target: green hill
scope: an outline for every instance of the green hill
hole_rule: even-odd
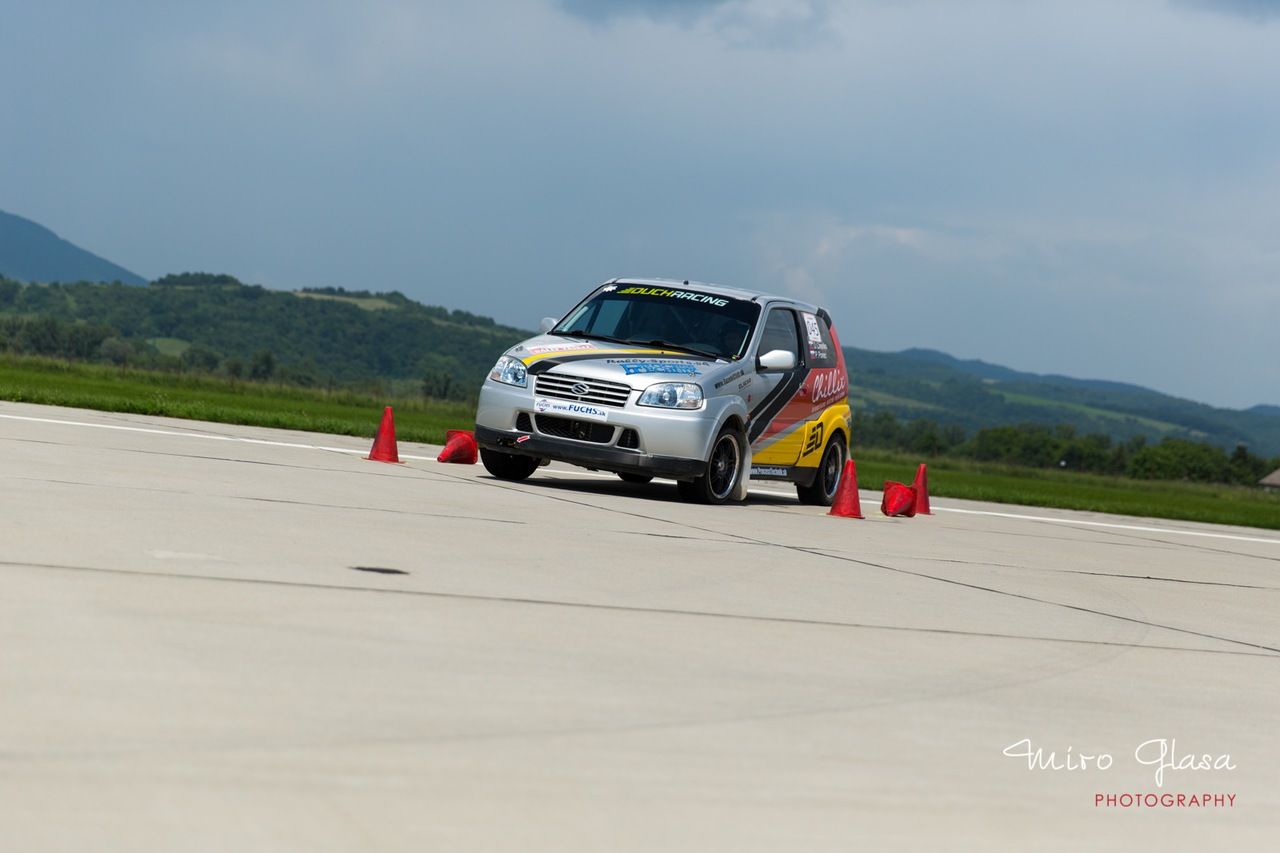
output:
[[[849,348],[845,350],[851,373],[851,396],[871,412],[889,410],[903,419],[928,418],[942,425],[955,424],[970,432],[983,427],[1024,423],[1069,424],[1081,433],[1101,433],[1121,441],[1141,434],[1151,438],[1176,437],[1207,442],[1229,450],[1242,443],[1263,456],[1280,455],[1280,408],[1263,404],[1247,410],[1222,409],[1123,383],[1027,373],[979,361],[961,360],[940,352],[916,349],[891,354]]]
[[[79,281],[112,282],[116,281],[132,285],[145,285],[145,279],[130,271],[97,256],[59,237],[48,229],[34,222],[0,210],[0,273],[12,279],[45,282],[72,282]]]
[[[246,285],[229,276],[197,273],[167,276],[143,288],[88,283],[31,285],[0,281],[0,350],[89,358],[145,366],[182,367],[259,377],[271,376],[300,384],[361,384],[385,379],[418,381],[434,397],[462,399],[473,395],[484,375],[504,349],[531,334],[464,311],[425,306],[395,292],[375,294],[330,288],[293,293]]]

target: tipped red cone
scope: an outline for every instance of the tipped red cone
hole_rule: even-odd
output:
[[[370,453],[367,459],[375,461],[399,463],[392,407],[388,406],[384,410],[380,426]]]
[[[448,430],[446,434],[446,444],[437,458],[437,462],[448,463],[473,464],[478,461],[478,449],[473,433],[463,430]]]
[[[900,516],[911,517],[916,514],[916,493],[913,487],[894,481],[888,481],[884,482],[881,510],[884,515],[893,517]]]
[[[916,492],[915,509],[916,514],[932,514],[930,508],[927,481],[927,472],[925,463],[920,463],[912,486]]]
[[[856,466],[853,459],[848,459],[839,480],[829,515],[834,516],[860,519],[865,517],[861,514],[859,493],[857,485]]]

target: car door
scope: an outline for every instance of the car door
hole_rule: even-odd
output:
[[[817,467],[827,439],[838,424],[846,421],[847,403],[841,403],[848,393],[848,379],[836,340],[825,315],[801,311],[802,348],[805,358],[807,374],[801,390],[796,394],[796,400],[805,402],[807,424],[800,462],[800,467]]]
[[[798,461],[806,439],[806,423],[811,411],[807,401],[799,399],[808,370],[796,312],[788,307],[777,306],[770,308],[766,316],[759,345],[756,350],[758,393],[753,394],[748,434],[752,447],[752,463],[754,467],[793,466]],[[795,366],[789,370],[770,370],[759,367],[758,357],[774,350],[785,350],[795,355]]]

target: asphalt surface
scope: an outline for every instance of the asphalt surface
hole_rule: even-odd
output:
[[[493,481],[480,466],[438,465],[433,447],[400,444],[404,465],[367,462],[368,440],[0,403],[0,849],[17,851],[668,850],[1271,850],[1280,838],[1280,539],[1276,532],[935,499],[935,516],[887,520],[864,491],[865,520],[832,519],[772,486],[758,488],[746,505],[714,508],[680,503],[670,482],[637,486],[570,468],[544,468],[522,485]],[[1166,769],[1160,786],[1134,750],[1151,739],[1176,739],[1174,757],[1229,754],[1233,770]],[[1109,768],[1036,770],[1005,752],[1024,738],[1063,760],[1110,753]],[[1162,795],[1229,795],[1230,806],[1160,806]],[[1096,805],[1106,795],[1156,794],[1157,805]]]

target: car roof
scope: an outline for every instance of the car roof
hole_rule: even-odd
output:
[[[623,277],[610,280],[609,284],[623,284],[655,287],[678,288],[683,287],[721,296],[762,303],[781,302],[792,304],[815,313],[821,310],[819,307],[787,296],[699,281],[661,278],[643,278]]]

